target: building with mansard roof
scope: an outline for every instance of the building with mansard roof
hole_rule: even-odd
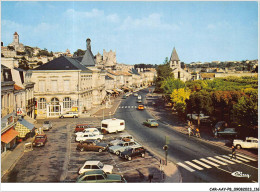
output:
[[[181,68],[181,63],[179,57],[175,48],[174,46],[174,48],[171,55],[169,64],[171,69],[172,69],[172,73],[174,74],[174,77],[179,79],[185,82],[186,81],[191,80],[192,76],[190,73]]]
[[[103,102],[106,95],[105,86],[105,73],[95,67],[95,61],[91,50],[90,39],[87,39],[87,50],[83,57],[77,57],[73,58],[65,56],[62,56],[44,64],[37,68],[31,70],[31,78],[34,83],[35,81],[35,92],[34,94],[37,100],[37,116],[42,118],[51,117],[57,117],[65,112],[73,110],[78,111],[80,115],[83,111],[87,111],[99,105]]]

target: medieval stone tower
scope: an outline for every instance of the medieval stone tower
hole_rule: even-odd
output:
[[[175,46],[174,48],[171,55],[170,62],[170,67],[173,69],[182,67],[181,66],[180,60],[176,51]]]

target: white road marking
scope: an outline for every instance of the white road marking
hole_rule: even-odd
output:
[[[220,166],[219,165],[207,160],[208,159],[201,158],[200,160],[201,160],[205,162],[216,167]]]
[[[235,154],[238,156],[240,156],[253,161],[258,161],[256,159],[246,156],[239,154]]]
[[[131,106],[128,106],[129,109]]]
[[[199,170],[203,170],[204,169],[200,167],[189,161],[185,161],[185,163]]]
[[[237,157],[237,159],[247,162],[249,162],[251,161],[241,158],[242,157]],[[229,156],[232,156],[230,153]]]
[[[178,165],[186,169],[191,172],[192,172],[196,171],[187,166],[182,163],[178,162],[180,163],[177,163]]]
[[[204,163],[197,160],[191,160],[194,161],[196,163],[201,165],[207,168],[212,168],[212,167]]]
[[[235,164],[235,163],[224,158],[217,156],[214,157],[217,158],[223,161],[231,164]]]
[[[231,160],[236,162],[238,163],[242,163],[244,162],[234,159],[229,159],[231,158],[225,155],[221,155],[224,157]]]
[[[215,159],[211,157],[209,157],[207,158],[218,163],[222,165],[227,165],[227,164]]]
[[[133,108],[135,106],[130,107]]]
[[[137,108],[137,106],[134,107]]]

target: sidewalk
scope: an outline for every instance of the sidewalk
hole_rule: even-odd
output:
[[[3,155],[3,157],[1,157],[1,178],[7,173],[12,170],[15,165],[23,155],[24,153],[24,144],[30,142],[32,142],[33,138],[29,138],[25,141],[23,141],[17,145],[13,151],[7,151],[6,154]]]
[[[173,114],[171,109],[170,108],[166,108],[164,107],[164,103],[161,102],[162,103],[156,106],[149,106],[148,111],[160,122],[181,133],[188,135],[188,125],[182,121],[176,116],[178,115]],[[201,128],[200,131],[201,136],[200,140],[205,142],[208,143],[219,146],[228,150],[231,150],[231,146],[226,146],[230,143],[231,145],[230,140],[222,138],[214,138],[211,134],[210,130],[207,129],[203,128],[205,129]],[[238,152],[258,159],[258,155],[255,154],[247,150],[240,149],[236,151]],[[160,103],[160,98],[154,95],[153,100],[157,99],[156,103]],[[191,136],[194,138],[196,137]]]

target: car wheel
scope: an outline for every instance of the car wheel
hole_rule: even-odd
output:
[[[81,149],[80,147],[80,151],[83,152],[84,150],[83,146]]]
[[[61,116],[61,118],[64,118],[64,116]]]
[[[102,140],[99,138],[96,140],[99,142]]]
[[[241,145],[236,145],[236,147],[237,149],[241,149],[242,148]]]
[[[74,118],[76,118],[75,114],[73,117]]]
[[[127,158],[130,162],[132,158],[130,157]]]
[[[142,153],[141,156],[142,157],[144,158],[145,157],[145,153]]]
[[[97,151],[99,152],[102,152],[103,150],[101,148]]]
[[[118,155],[121,153],[118,151],[116,151],[115,154]]]

